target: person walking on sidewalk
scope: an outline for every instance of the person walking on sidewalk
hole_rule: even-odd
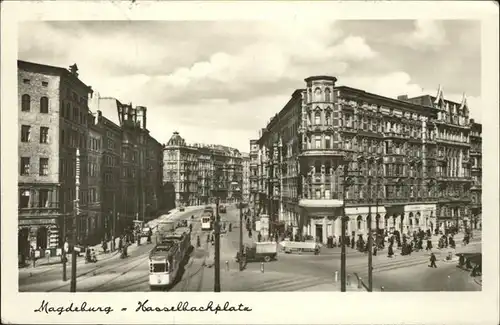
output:
[[[431,252],[430,259],[430,263],[429,267],[433,268],[437,268],[436,261],[436,257],[433,252],[432,254]]]
[[[104,239],[103,238],[102,244],[102,248],[104,253],[106,254],[107,252],[107,241]]]

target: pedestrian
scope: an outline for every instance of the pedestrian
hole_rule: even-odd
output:
[[[393,250],[393,246],[391,243],[388,248],[388,253],[387,257],[392,258],[394,254]]]
[[[104,253],[106,254],[107,252],[107,244],[106,240],[103,240],[102,243],[102,248]]]
[[[432,254],[431,252],[430,259],[430,263],[429,267],[433,268],[437,268],[436,261],[436,257],[433,252]]]
[[[351,240],[351,249],[354,249],[355,245],[355,240],[353,235],[353,238]]]
[[[149,229],[147,238],[147,242],[150,243],[153,241],[151,239],[152,235],[152,231],[153,230]]]
[[[258,242],[261,242],[262,238],[262,234],[261,236],[260,231],[257,236]]]

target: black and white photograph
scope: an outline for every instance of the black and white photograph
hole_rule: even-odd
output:
[[[14,144],[8,158],[18,162],[16,169],[1,170],[15,180],[16,188],[2,188],[2,204],[14,204],[18,215],[5,215],[17,228],[17,247],[12,232],[7,243],[2,239],[2,252],[16,253],[17,293],[69,293],[141,293],[173,297],[175,292],[228,293],[268,292],[337,293],[380,293],[378,304],[390,293],[482,292],[490,282],[483,283],[483,263],[494,257],[482,254],[485,247],[483,233],[497,213],[484,210],[485,191],[497,198],[498,173],[484,168],[483,154],[499,150],[485,146],[486,128],[498,128],[498,121],[489,121],[493,107],[486,105],[481,20],[436,18],[360,19],[324,16],[319,19],[196,19],[192,20],[100,19],[40,19],[17,22],[17,84],[10,87],[17,95],[16,120],[4,121],[2,107],[2,129],[9,123],[8,141]],[[9,202],[4,202],[4,190],[15,194]],[[2,149],[2,165],[8,154]]]

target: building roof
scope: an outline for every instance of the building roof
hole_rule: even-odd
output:
[[[318,76],[311,76],[303,80],[307,83],[308,83],[311,81],[320,80],[324,80],[333,81],[334,84],[337,80],[337,78],[333,76],[320,75]]]
[[[76,63],[70,67],[74,70],[74,74],[67,69],[60,67],[42,64],[27,61],[19,60],[17,62],[18,69],[27,71],[38,72],[44,74],[50,74],[67,77],[74,81],[84,88],[86,88],[89,93],[93,93],[92,87],[87,85],[78,78],[78,74],[76,73],[77,69]]]
[[[179,135],[179,132],[175,131],[174,131],[172,136],[167,143],[167,146],[185,146],[186,144],[185,140]]]

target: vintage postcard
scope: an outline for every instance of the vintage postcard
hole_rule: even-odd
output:
[[[18,323],[152,323],[396,323],[400,322],[490,324],[498,322],[498,9],[493,4],[464,2],[353,3],[319,2],[131,2],[73,2],[3,3],[2,16],[2,321]]]

